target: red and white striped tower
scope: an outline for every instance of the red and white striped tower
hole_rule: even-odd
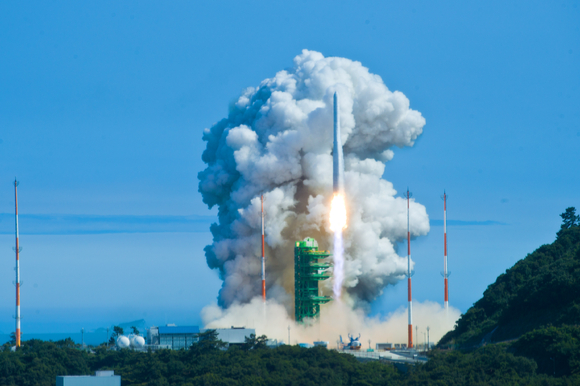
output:
[[[17,190],[18,182],[15,178],[14,184],[15,192],[15,226],[16,244],[15,248],[16,256],[16,280],[15,284],[16,288],[16,317],[15,315],[16,323],[15,337],[16,341],[16,347],[21,347],[21,336],[20,313],[20,281],[19,258],[19,254],[20,250],[19,241],[18,214],[18,209]]]
[[[266,301],[266,295],[265,272],[265,252],[264,229],[264,198],[262,194],[261,197],[261,214],[262,236],[262,248],[261,267],[262,289],[262,297],[264,304]]]
[[[449,275],[447,267],[447,246],[446,223],[446,192],[444,191],[443,199],[444,201],[444,269],[443,273],[444,281],[444,307],[447,313],[448,307],[448,277]]]
[[[408,268],[407,272],[408,282],[408,348],[413,348],[412,313],[412,304],[411,277],[412,275],[410,265],[411,256],[410,241],[410,236],[409,213],[409,201],[411,194],[407,188],[407,225],[408,247]]]

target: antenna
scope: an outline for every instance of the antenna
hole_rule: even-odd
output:
[[[409,208],[409,200],[412,195],[407,187],[407,230],[408,252],[407,260],[408,266],[407,272],[408,282],[408,347],[409,349],[413,348],[412,313],[412,291],[411,278],[412,274],[410,266],[411,255],[410,238]]]
[[[19,245],[19,238],[18,215],[18,207],[17,188],[19,183],[15,178],[14,182],[15,200],[15,240],[16,246],[13,248],[16,254],[16,265],[15,269],[16,273],[16,279],[15,283],[16,289],[16,328],[15,332],[16,344],[16,348],[19,348],[21,345],[21,333],[20,300],[20,275],[19,258],[19,254],[22,249]]]
[[[447,245],[446,222],[446,204],[447,196],[445,190],[442,198],[444,202],[444,269],[442,275],[444,278],[444,308],[447,316],[448,308],[448,278],[450,274],[448,271],[447,262]]]
[[[416,335],[414,336],[418,339],[419,339],[418,336],[418,326],[415,326]]]

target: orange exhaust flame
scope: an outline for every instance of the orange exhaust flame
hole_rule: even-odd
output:
[[[346,228],[347,219],[345,201],[343,196],[339,194],[335,194],[333,198],[331,203],[330,218],[330,227],[333,232],[342,230]]]

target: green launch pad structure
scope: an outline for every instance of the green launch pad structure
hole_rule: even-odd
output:
[[[320,305],[328,302],[332,299],[327,296],[320,296],[319,291],[319,281],[330,279],[330,275],[325,271],[330,267],[330,263],[318,261],[331,256],[328,251],[319,251],[317,241],[311,237],[295,243],[295,321],[302,324],[307,318],[314,319],[318,318],[320,313]]]

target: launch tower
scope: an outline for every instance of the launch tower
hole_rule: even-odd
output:
[[[315,319],[319,317],[320,309],[320,305],[330,301],[331,297],[319,295],[319,281],[328,279],[332,276],[325,271],[331,266],[328,262],[318,262],[330,256],[329,251],[319,251],[317,241],[312,238],[307,238],[302,241],[295,242],[295,318],[296,322],[304,322],[304,319],[309,318]]]

